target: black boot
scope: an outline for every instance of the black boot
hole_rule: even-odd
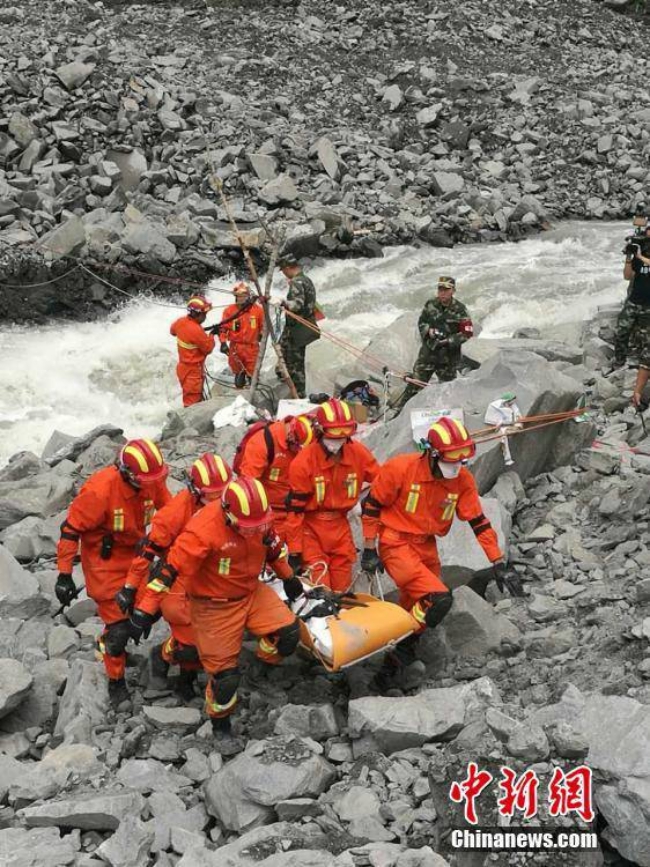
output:
[[[162,657],[162,652],[163,644],[158,644],[151,649],[149,660],[150,664],[149,681],[149,688],[155,690],[164,690],[168,688],[167,681],[167,676],[169,665]]]
[[[186,702],[189,702],[196,697],[194,686],[197,676],[197,672],[192,670],[186,670],[181,668],[179,676],[176,682],[175,691],[182,700]]]
[[[214,738],[215,749],[223,756],[227,757],[235,755],[244,749],[244,743],[243,739],[233,734],[230,716],[216,718],[211,718]]]
[[[131,695],[128,689],[124,678],[118,679],[109,679],[108,685],[109,699],[112,708],[117,711],[123,705],[131,704]]]
[[[386,655],[381,667],[369,685],[371,689],[381,694],[385,694],[392,690],[404,692],[417,687],[422,683],[426,670],[424,664],[415,657],[420,635],[410,635],[397,645],[395,649]]]

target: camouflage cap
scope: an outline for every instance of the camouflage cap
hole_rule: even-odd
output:
[[[456,284],[454,277],[445,276],[441,276],[438,280],[438,290],[443,290],[448,289],[455,290]]]
[[[300,264],[294,253],[287,252],[282,254],[278,258],[277,263],[279,268],[289,267]]]

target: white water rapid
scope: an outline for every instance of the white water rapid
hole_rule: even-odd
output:
[[[482,337],[507,336],[521,326],[550,327],[587,318],[600,305],[622,302],[625,294],[622,248],[629,226],[621,223],[568,223],[538,237],[516,244],[461,246],[451,250],[395,248],[386,251],[383,259],[334,261],[309,270],[328,320],[322,326],[360,347],[406,310],[420,310],[442,273],[457,277],[458,296],[469,308],[474,320],[482,326]],[[102,322],[58,324],[37,328],[0,327],[0,467],[13,453],[27,449],[39,454],[54,428],[78,436],[103,421],[122,426],[127,436],[158,434],[169,409],[180,406],[180,392],[174,375],[175,347],[168,325],[183,311],[138,300],[131,303]],[[323,340],[307,351],[312,364],[342,351]],[[215,304],[224,305],[232,300],[223,291],[234,281],[221,280],[209,294]],[[214,373],[225,365],[225,359],[217,351],[210,368]],[[276,295],[285,282],[281,275],[275,275]],[[341,356],[341,365],[351,360]],[[222,313],[218,309],[209,322]]]

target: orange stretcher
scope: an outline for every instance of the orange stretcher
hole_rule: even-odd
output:
[[[331,672],[340,671],[364,660],[377,653],[388,650],[419,629],[419,625],[409,612],[395,604],[364,593],[334,593],[320,586],[310,585],[303,581],[307,593],[291,607],[300,619],[300,645]],[[275,590],[282,595],[281,582],[273,582]]]

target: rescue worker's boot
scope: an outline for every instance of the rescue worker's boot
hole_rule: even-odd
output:
[[[155,690],[165,690],[168,688],[167,679],[169,664],[164,659],[162,655],[163,644],[162,643],[153,647],[150,653],[149,662],[149,688]]]
[[[398,690],[403,692],[420,686],[424,678],[426,671],[424,663],[416,659],[416,650],[419,640],[419,635],[412,635],[403,640],[395,649],[386,655],[381,667],[369,685],[371,690],[383,695],[391,690]]]
[[[230,716],[216,718],[211,718],[215,748],[221,755],[226,757],[235,755],[243,750],[245,745],[243,739],[233,734]]]
[[[112,708],[117,711],[123,706],[131,704],[131,695],[128,689],[124,678],[118,679],[109,679],[108,686],[109,700]]]
[[[194,687],[197,677],[197,672],[193,670],[181,669],[175,686],[175,691],[184,702],[189,702],[196,697]]]

